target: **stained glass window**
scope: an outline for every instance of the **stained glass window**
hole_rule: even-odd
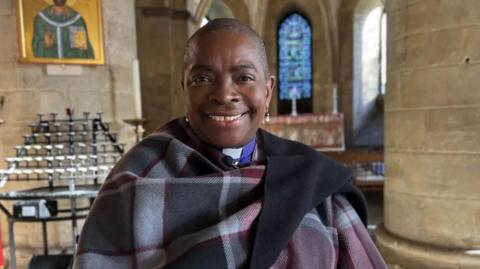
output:
[[[311,48],[312,36],[311,27],[308,21],[301,15],[297,13],[293,13],[285,18],[280,24],[278,29],[279,61],[279,96],[280,100],[286,100],[291,99],[295,96],[296,99],[311,98],[312,90],[312,61],[311,57],[312,53]]]

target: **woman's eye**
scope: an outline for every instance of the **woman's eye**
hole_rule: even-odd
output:
[[[256,79],[252,76],[248,75],[242,75],[240,76],[239,77],[239,81],[244,82],[248,82],[253,81]]]
[[[195,83],[200,83],[209,82],[210,80],[210,78],[208,76],[204,75],[197,75],[192,77],[192,82]]]

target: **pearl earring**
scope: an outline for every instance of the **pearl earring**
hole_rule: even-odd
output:
[[[267,108],[267,111],[265,112],[264,119],[265,122],[268,123],[270,122],[270,114],[268,110],[268,106]]]

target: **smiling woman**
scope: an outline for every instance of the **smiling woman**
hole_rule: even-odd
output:
[[[366,209],[363,197],[350,183],[351,175],[350,171],[305,145],[276,137],[258,127],[268,112],[268,107],[276,79],[269,75],[264,45],[257,33],[234,19],[214,19],[194,34],[187,43],[184,58],[182,85],[186,94],[187,116],[173,120],[140,142],[116,165],[95,201],[82,231],[73,268],[338,268],[386,268],[365,227]]]
[[[208,33],[200,33],[192,38],[192,50],[203,52],[194,54],[185,67],[182,84],[187,96],[187,117],[194,132],[202,140],[214,146],[221,148],[229,148],[240,147],[252,140],[267,110],[275,80],[273,76],[266,77],[263,71],[260,55],[255,43],[247,36],[237,34],[224,31],[217,31]]]

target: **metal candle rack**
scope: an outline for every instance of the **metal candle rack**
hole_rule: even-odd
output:
[[[44,254],[48,256],[48,248],[46,222],[50,221],[71,220],[72,232],[72,245],[73,255],[76,251],[77,227],[77,219],[84,218],[87,214],[79,214],[80,211],[88,210],[89,207],[77,208],[77,199],[84,198],[93,199],[97,194],[100,185],[110,170],[124,152],[124,144],[117,143],[117,134],[110,132],[110,123],[103,121],[101,112],[97,113],[96,117],[90,117],[90,112],[84,112],[82,118],[74,118],[73,109],[68,108],[66,119],[58,119],[57,113],[50,113],[49,119],[45,119],[44,114],[38,114],[37,121],[30,125],[30,133],[23,136],[24,140],[22,145],[15,146],[16,157],[6,158],[8,168],[0,171],[0,187],[8,181],[46,181],[48,186],[18,191],[0,193],[0,208],[7,216],[9,224],[11,264],[12,268],[16,268],[15,255],[14,222],[42,222],[43,228]],[[51,217],[34,219],[26,218],[20,218],[9,211],[2,202],[7,200],[14,201],[41,200],[39,199],[54,200],[69,199],[69,207],[65,209],[58,209],[59,214]]]

